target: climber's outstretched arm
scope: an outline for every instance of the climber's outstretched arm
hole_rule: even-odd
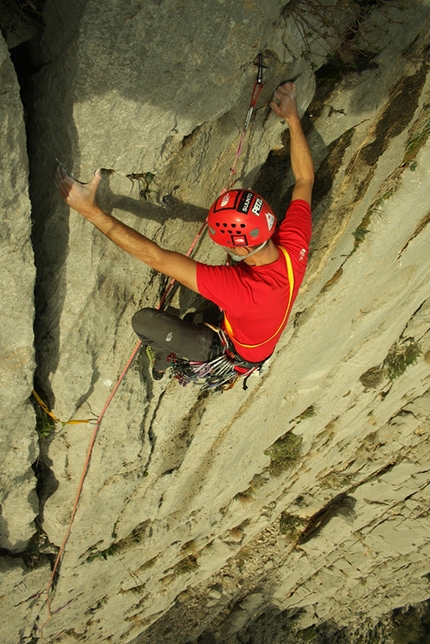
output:
[[[289,82],[279,86],[275,91],[273,99],[269,105],[276,114],[287,121],[290,133],[290,154],[292,170],[296,181],[293,192],[292,199],[303,199],[310,204],[314,179],[314,168],[311,153],[303,131],[297,109],[294,83]]]
[[[68,205],[82,215],[120,248],[132,255],[152,268],[176,280],[193,291],[198,292],[196,273],[197,265],[195,261],[179,253],[163,249],[142,234],[102,210],[98,205],[96,199],[96,191],[101,179],[101,171],[97,170],[91,182],[83,184],[72,178],[61,165],[57,165],[55,176],[55,181],[62,197]]]

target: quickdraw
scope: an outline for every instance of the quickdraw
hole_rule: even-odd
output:
[[[60,424],[64,427],[65,425],[88,424],[96,424],[97,418],[95,414],[93,414],[93,418],[85,419],[74,419],[66,421],[62,421],[56,417],[46,404],[37,393],[33,388],[32,394],[42,410],[56,423]]]
[[[242,150],[243,145],[249,126],[253,112],[263,87],[263,69],[268,68],[264,64],[263,54],[258,54],[256,65],[258,68],[256,80],[252,92],[248,110],[242,131],[233,165],[230,171],[229,179],[226,191],[228,191],[234,186],[237,163]]]

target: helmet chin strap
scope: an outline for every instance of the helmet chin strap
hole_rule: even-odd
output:
[[[238,262],[246,259],[250,257],[261,250],[266,245],[268,240],[266,240],[260,245],[245,256],[234,254],[229,248],[225,247],[225,249],[230,256],[231,256],[233,260]]]

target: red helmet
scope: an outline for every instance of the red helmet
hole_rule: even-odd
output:
[[[257,246],[268,240],[272,235],[275,229],[276,218],[267,202],[254,191],[238,189],[226,192],[217,198],[210,208],[207,219],[209,234],[212,240],[219,245],[228,247],[249,246]]]

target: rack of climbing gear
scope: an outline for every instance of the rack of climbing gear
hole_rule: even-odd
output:
[[[193,383],[202,385],[200,391],[224,391],[232,388],[239,379],[243,379],[243,389],[247,390],[247,380],[252,374],[260,371],[265,361],[258,363],[250,363],[238,357],[234,352],[232,344],[226,333],[219,327],[215,327],[210,324],[206,323],[218,336],[222,353],[206,361],[194,361],[181,358],[175,354],[171,354],[168,359],[172,368],[174,378],[183,386]]]
[[[220,391],[224,391],[232,388],[239,379],[243,377],[243,388],[247,390],[246,379],[260,368],[259,364],[246,369],[243,373],[239,373],[236,369],[238,363],[226,353],[209,361],[203,362],[192,361],[180,358],[175,354],[169,357],[174,376],[183,387],[191,383],[201,384],[201,392],[211,390]]]

